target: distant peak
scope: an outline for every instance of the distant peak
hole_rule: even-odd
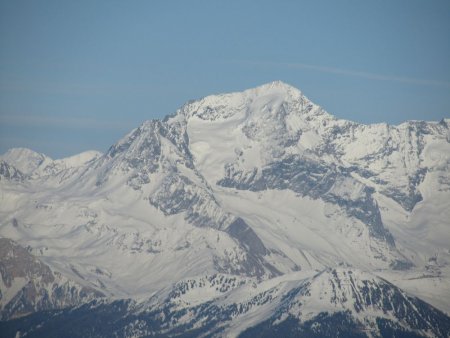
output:
[[[52,159],[45,155],[34,151],[27,148],[10,148],[6,153],[1,156],[2,160],[6,161],[11,165],[15,167],[23,173],[26,174],[30,174],[39,167],[42,163],[52,161]]]
[[[32,155],[37,156],[45,156],[28,148],[18,147],[15,148],[10,148],[4,155],[24,156],[28,156]]]

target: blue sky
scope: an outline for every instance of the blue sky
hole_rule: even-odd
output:
[[[396,124],[409,119],[439,120],[450,115],[450,1],[424,0],[384,1],[245,1],[63,1],[45,1],[0,0],[0,154],[12,147],[27,147],[55,158],[67,156],[89,149],[105,150],[131,129],[147,119],[160,118],[173,112],[186,101],[216,93],[242,90],[275,80],[282,80],[300,89],[311,99],[338,117],[365,123],[386,122]]]

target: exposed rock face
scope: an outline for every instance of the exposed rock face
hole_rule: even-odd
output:
[[[27,250],[11,240],[4,238],[0,238],[0,271],[2,283],[0,289],[1,315],[0,319],[2,320],[15,318],[35,312],[44,310],[64,308],[84,303],[98,297],[103,297],[102,293],[91,288],[80,285],[63,277],[58,273],[52,271],[48,266],[32,255]]]
[[[311,159],[294,156],[290,156],[278,162],[272,163],[262,169],[261,173],[254,169],[249,173],[235,172],[231,168],[227,167],[226,177],[216,183],[221,186],[253,191],[260,191],[270,189],[284,190],[289,189],[300,195],[316,199],[320,198],[327,202],[336,204],[346,210],[349,217],[355,217],[367,225],[372,236],[386,242],[391,246],[395,246],[394,239],[387,229],[383,226],[378,206],[372,196],[373,190],[352,177],[347,170],[334,167]]]
[[[23,173],[11,165],[4,161],[0,161],[0,180],[3,179],[14,181],[18,182],[23,181],[24,177]]]

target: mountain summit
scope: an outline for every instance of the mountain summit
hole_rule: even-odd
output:
[[[209,96],[186,104],[163,120],[146,121],[109,148],[106,153],[88,152],[67,159],[55,160],[28,150],[12,150],[0,157],[0,236],[8,239],[10,247],[22,247],[38,270],[26,275],[34,281],[41,270],[59,283],[34,283],[32,294],[27,279],[10,268],[22,262],[4,258],[0,262],[3,282],[0,286],[2,319],[0,329],[14,337],[18,331],[37,336],[74,332],[74,336],[201,336],[255,336],[255,331],[269,336],[299,332],[312,336],[337,336],[332,327],[338,327],[341,335],[367,336],[406,335],[446,337],[449,333],[450,255],[450,169],[449,125],[444,122],[406,122],[398,126],[383,124],[366,125],[335,118],[290,85],[277,81],[241,92]],[[110,325],[100,327],[97,320],[85,323],[86,331],[75,329],[74,324],[87,317],[101,318]],[[25,314],[15,300],[27,305],[29,316],[10,320]]]

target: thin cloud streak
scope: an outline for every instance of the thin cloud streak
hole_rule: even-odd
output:
[[[316,71],[324,73],[334,74],[348,76],[363,78],[373,80],[397,82],[409,84],[431,86],[443,86],[450,87],[450,82],[434,80],[412,78],[408,77],[394,76],[382,74],[378,74],[367,72],[356,71],[333,67],[327,67],[318,65],[314,65],[302,63],[269,62],[236,61],[239,63],[243,63],[262,66],[283,67],[294,69],[304,69]]]
[[[62,83],[42,81],[32,81],[24,79],[14,79],[7,81],[4,80],[0,81],[0,93],[9,91],[20,92],[35,92],[44,94],[63,95],[98,96],[121,95],[125,93],[131,93],[137,95],[144,95],[157,89],[158,85],[145,85],[123,84],[116,84],[100,83],[94,84],[90,83],[86,84],[80,83]]]
[[[58,117],[46,116],[24,115],[8,115],[0,114],[0,124],[3,126],[17,126],[21,127],[25,126],[32,127],[53,127],[69,129],[84,129],[107,130],[117,130],[130,129],[133,127],[130,122],[105,120],[100,120],[91,118],[77,117]]]

